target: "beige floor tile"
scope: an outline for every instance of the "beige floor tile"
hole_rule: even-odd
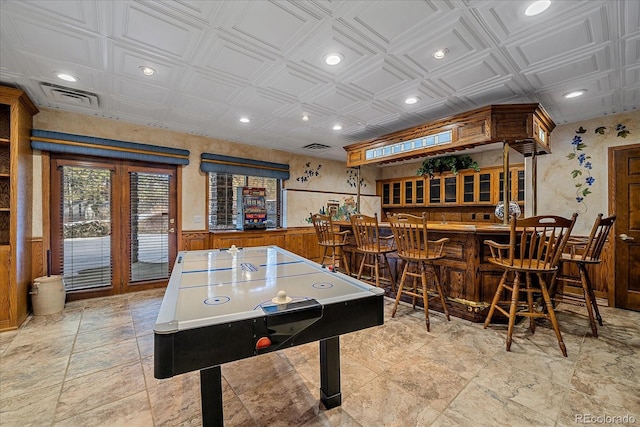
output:
[[[494,390],[485,388],[472,381],[454,400],[443,413],[446,417],[463,426],[485,426],[489,427],[502,426],[542,426],[546,427],[554,425],[555,419],[546,417],[538,411],[532,410],[516,402],[505,397]]]
[[[10,398],[20,395],[31,393],[42,388],[49,387],[53,387],[62,384],[69,361],[69,355],[56,358],[39,360],[37,364],[25,358],[15,360],[11,365],[4,364],[5,358],[0,366],[0,395],[3,402]]]
[[[54,423],[53,427],[77,427],[94,426],[98,425],[102,427],[149,427],[155,425],[152,417],[146,392],[143,391],[138,393],[85,412],[73,417]]]
[[[99,371],[124,364],[130,361],[140,360],[136,339],[129,339],[127,340],[71,354],[69,365],[66,375],[67,380],[90,374]]]
[[[119,326],[102,328],[86,332],[79,333],[76,338],[74,349],[74,353],[76,353],[104,346],[118,343],[122,341],[133,339],[135,336],[133,326],[130,324],[124,324]]]
[[[28,393],[15,396],[8,396],[0,401],[0,424],[4,427],[11,427],[40,426],[49,425],[53,419],[61,388],[61,384],[59,384],[31,390]]]
[[[393,300],[385,299],[385,325],[340,336],[341,360],[342,406],[326,411],[319,399],[319,347],[317,342],[223,365],[222,379],[225,426],[454,426],[574,426],[578,414],[634,417],[637,425],[640,418],[640,313],[601,306],[604,326],[598,327],[599,337],[593,339],[584,308],[561,304],[557,310],[569,358],[561,356],[555,335],[546,321],[539,322],[535,335],[528,332],[526,322],[517,323],[511,352],[505,352],[506,325],[493,325],[485,330],[481,325],[453,317],[449,323],[441,313],[430,312],[432,331],[427,333],[422,310],[401,302],[395,318],[390,317]],[[162,289],[67,303],[63,312],[52,316],[33,316],[18,330],[0,334],[0,426],[45,426],[202,426],[199,371],[161,380],[153,378],[153,327],[164,293]]]
[[[129,395],[145,391],[144,377],[141,364],[137,359],[122,365],[100,371],[73,379],[64,382],[55,417],[56,421],[67,419],[85,412],[121,399]]]

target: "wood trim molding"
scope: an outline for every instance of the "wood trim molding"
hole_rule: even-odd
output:
[[[381,164],[418,158],[428,155],[439,155],[494,143],[508,143],[510,147],[526,156],[550,153],[550,134],[556,125],[540,104],[505,104],[503,105],[491,105],[400,131],[394,132],[374,139],[356,143],[343,147],[347,152],[347,166],[352,167],[367,164]],[[399,151],[394,151],[381,157],[367,156],[367,151],[380,149],[395,144],[411,141],[445,132],[450,132],[450,142],[439,145],[432,145],[404,152],[401,144],[397,147]]]

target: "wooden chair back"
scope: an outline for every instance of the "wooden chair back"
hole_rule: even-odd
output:
[[[311,218],[320,246],[329,246],[344,245],[346,242],[346,233],[341,233],[334,227],[332,219],[330,215],[324,215],[318,213],[314,214],[311,214]]]
[[[426,213],[424,213],[420,216],[402,213],[398,213],[388,217],[388,220],[393,232],[398,255],[402,258],[413,260],[436,258],[442,257],[443,248],[443,244],[437,244],[428,240],[428,231]]]
[[[551,215],[536,216],[522,219],[518,219],[514,216],[511,217],[510,240],[509,246],[508,265],[520,268],[542,271],[549,271],[557,268],[558,263],[576,221],[577,213],[574,213],[570,219]]]
[[[601,212],[597,217],[590,233],[589,237],[583,247],[580,247],[583,245],[573,245],[572,248],[575,248],[581,252],[581,260],[585,262],[595,263],[599,263],[603,248],[608,238],[609,233],[616,219],[616,214],[606,218],[604,218]]]
[[[371,252],[379,252],[388,251],[392,247],[388,244],[389,240],[388,237],[380,236],[377,214],[370,216],[362,214],[353,214],[350,218],[353,232],[358,249],[362,251]]]

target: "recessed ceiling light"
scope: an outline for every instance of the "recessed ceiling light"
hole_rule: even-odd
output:
[[[62,80],[70,82],[76,82],[77,80],[77,78],[69,74],[63,73],[58,73],[57,76],[59,78]]]
[[[448,49],[444,48],[436,50],[433,54],[432,54],[435,59],[443,59],[446,55],[448,53]]]
[[[309,120],[309,116],[306,114],[305,113],[302,117],[303,122],[304,121],[308,121]]]
[[[408,97],[404,102],[409,105],[417,103],[419,100],[419,98],[417,97]]]
[[[326,64],[329,65],[335,65],[339,64],[342,60],[344,56],[340,53],[329,53],[325,55],[324,59]]]
[[[551,2],[550,0],[540,0],[534,2],[528,6],[524,13],[525,13],[526,16],[534,16],[539,14],[543,12],[550,6]]]
[[[567,93],[563,95],[564,98],[569,99],[578,97],[584,94],[587,91],[584,89],[580,89],[582,90],[578,90]]]
[[[333,126],[333,130],[338,131],[342,129],[342,126],[340,124],[336,124]]]
[[[152,68],[147,66],[140,66],[139,68],[145,76],[150,76],[155,74],[156,73],[155,69]]]
[[[240,122],[245,123],[249,123],[250,121],[251,120],[247,117],[241,117],[239,120]]]

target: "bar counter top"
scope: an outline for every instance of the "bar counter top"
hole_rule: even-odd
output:
[[[449,221],[445,222],[437,221],[428,221],[427,226],[428,230],[441,231],[464,232],[479,232],[484,233],[488,232],[491,233],[496,232],[501,233],[509,231],[509,226],[500,223],[478,222],[461,222]],[[350,222],[344,221],[334,221],[334,224],[343,227],[349,227],[351,226]],[[387,222],[379,222],[379,228],[390,228],[389,223]]]

